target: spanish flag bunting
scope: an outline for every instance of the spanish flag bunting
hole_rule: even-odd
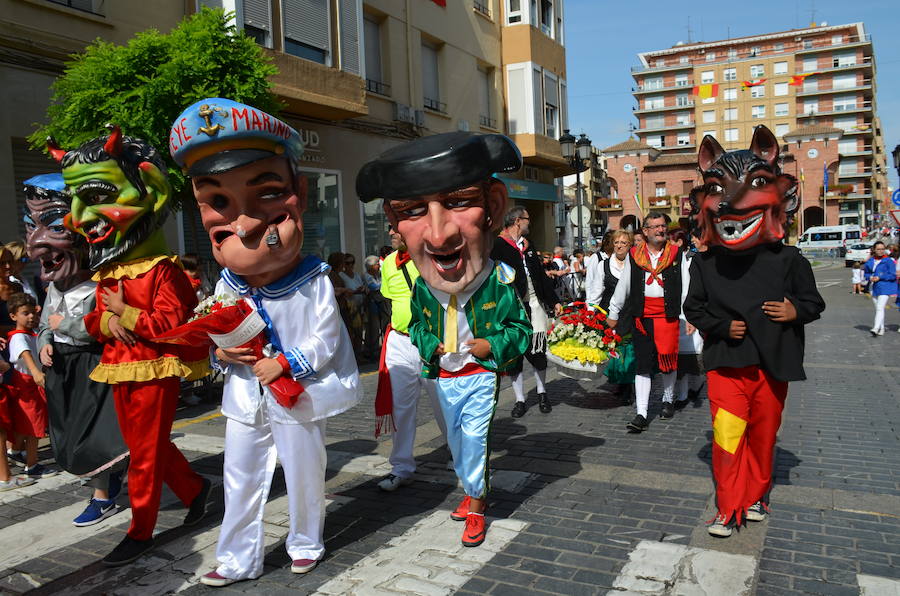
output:
[[[692,90],[692,94],[701,98],[701,99],[705,99],[718,96],[719,88],[719,84],[704,84],[694,86]]]
[[[790,77],[789,86],[798,86],[802,85],[806,77],[817,75],[822,73],[818,72],[813,72],[811,73],[801,74],[797,75],[793,75]]]
[[[742,89],[746,89],[752,87],[758,86],[763,84],[767,79],[764,78],[760,79],[756,79],[749,81],[742,81]]]

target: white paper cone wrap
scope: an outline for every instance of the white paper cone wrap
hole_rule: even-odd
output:
[[[266,329],[266,323],[258,313],[254,311],[243,320],[233,331],[223,334],[209,334],[210,339],[220,348],[225,349],[231,349],[243,345],[257,336]]]

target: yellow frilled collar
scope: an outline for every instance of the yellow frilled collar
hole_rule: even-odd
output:
[[[120,279],[124,277],[132,279],[149,271],[160,262],[165,260],[169,260],[179,268],[183,268],[181,264],[178,256],[160,255],[159,256],[147,257],[124,263],[115,263],[104,267],[97,271],[92,277],[93,281],[98,282],[109,278]]]

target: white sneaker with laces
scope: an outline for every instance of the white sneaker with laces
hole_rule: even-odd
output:
[[[757,522],[764,521],[768,514],[768,513],[761,501],[758,501],[749,507],[746,513],[746,520]]]
[[[718,514],[712,521],[707,524],[708,533],[713,536],[720,537],[730,537],[733,531],[729,524],[724,514]]]
[[[35,484],[36,480],[32,478],[13,476],[8,481],[0,481],[0,492],[12,490],[18,488]]]
[[[399,487],[411,485],[414,481],[413,477],[402,478],[393,474],[390,474],[378,483],[378,487],[382,490],[388,492],[392,492],[398,489]]]

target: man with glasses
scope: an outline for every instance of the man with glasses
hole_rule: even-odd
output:
[[[357,192],[363,202],[383,198],[385,213],[404,240],[420,274],[412,289],[410,337],[422,360],[422,375],[436,380],[437,393],[456,470],[466,495],[450,518],[466,522],[461,543],[474,548],[485,540],[486,528],[484,516],[489,485],[489,434],[498,395],[500,374],[510,370],[528,347],[532,326],[512,286],[516,271],[504,264],[495,265],[490,256],[494,234],[506,209],[507,187],[492,173],[517,171],[523,163],[516,144],[503,135],[456,132],[423,137],[390,150],[362,167],[356,181]]]
[[[661,373],[663,385],[663,401],[660,419],[670,419],[674,414],[674,386],[676,381],[679,335],[679,320],[683,318],[682,305],[689,285],[688,270],[682,250],[668,240],[666,218],[661,214],[652,212],[644,218],[642,230],[646,242],[642,245],[634,247],[610,302],[608,324],[615,328],[620,313],[627,304],[628,312],[634,314],[635,331],[633,337],[636,361],[635,394],[637,414],[627,426],[628,432],[639,433],[649,428],[647,419],[652,376],[657,372]]]
[[[547,363],[546,353],[549,322],[547,311],[561,312],[562,308],[551,278],[546,274],[540,258],[528,244],[525,238],[529,232],[530,217],[525,207],[517,206],[509,210],[504,218],[503,229],[494,244],[491,255],[495,261],[505,263],[514,269],[516,273],[513,285],[528,314],[532,327],[532,340],[529,348],[524,355],[534,369],[539,408],[542,413],[551,413],[552,407],[545,388]],[[514,418],[522,417],[527,410],[524,386],[523,362],[521,358],[510,372],[516,401],[511,414]]]
[[[391,304],[391,321],[384,336],[379,364],[379,376],[375,401],[376,437],[383,432],[393,432],[391,453],[389,459],[393,470],[377,484],[382,491],[392,492],[403,486],[412,484],[416,466],[413,454],[416,432],[417,405],[422,389],[428,395],[436,421],[446,438],[446,430],[437,397],[435,381],[422,376],[422,361],[416,348],[410,340],[408,327],[412,316],[410,302],[419,273],[399,233],[391,226],[388,230],[394,251],[385,257],[381,272],[381,293]]]

